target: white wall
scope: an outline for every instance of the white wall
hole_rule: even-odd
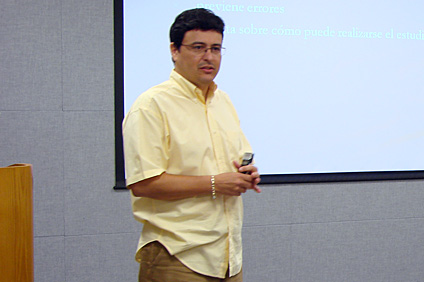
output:
[[[46,0],[34,1],[3,0],[1,6],[0,27],[0,167],[23,162],[34,165],[34,213],[35,281],[137,281],[138,265],[133,258],[141,227],[132,218],[128,191],[113,192],[114,175],[113,0],[73,1]],[[245,194],[244,257],[245,282],[270,281],[418,281],[424,277],[424,180],[409,181],[371,182],[264,186],[262,194]]]

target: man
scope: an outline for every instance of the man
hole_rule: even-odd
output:
[[[240,195],[250,189],[261,192],[257,185],[261,180],[256,167],[251,165],[241,167],[239,163],[243,153],[252,151],[240,128],[237,114],[226,93],[219,90],[213,80],[220,69],[224,22],[209,10],[193,9],[181,13],[175,20],[170,31],[170,49],[175,68],[171,73],[169,80],[150,89],[138,97],[123,122],[124,147],[127,185],[131,192],[133,212],[136,219],[144,224],[135,259],[140,262],[139,281],[191,281],[242,281],[242,250],[241,239],[242,217],[242,201]]]

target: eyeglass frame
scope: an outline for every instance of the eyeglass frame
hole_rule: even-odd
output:
[[[184,46],[188,48],[189,50],[198,55],[205,53],[207,53],[208,50],[211,50],[211,54],[216,56],[221,55],[219,56],[223,56],[225,53],[226,48],[221,46],[222,45],[217,44],[210,47],[207,47],[207,44],[203,43],[195,43],[197,42],[190,44],[182,44],[179,46]],[[219,50],[219,52],[218,53],[214,53],[213,48],[218,48]],[[196,47],[200,47],[202,49],[195,49]]]

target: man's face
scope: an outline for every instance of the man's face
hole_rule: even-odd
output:
[[[206,46],[207,48],[214,47],[221,47],[222,43],[222,35],[218,32],[211,30],[207,31],[197,30],[191,30],[185,33],[182,43],[182,45],[179,50],[171,43],[171,49],[172,57],[175,63],[175,70],[181,75],[194,84],[202,90],[207,90],[209,86],[216,76],[220,68],[221,56],[220,54],[214,54],[210,48],[204,52],[198,53],[193,49],[193,46]]]

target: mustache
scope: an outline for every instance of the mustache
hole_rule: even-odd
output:
[[[216,69],[216,66],[212,63],[206,62],[202,62],[204,63],[200,63],[198,66],[199,68],[210,67],[214,69]]]

